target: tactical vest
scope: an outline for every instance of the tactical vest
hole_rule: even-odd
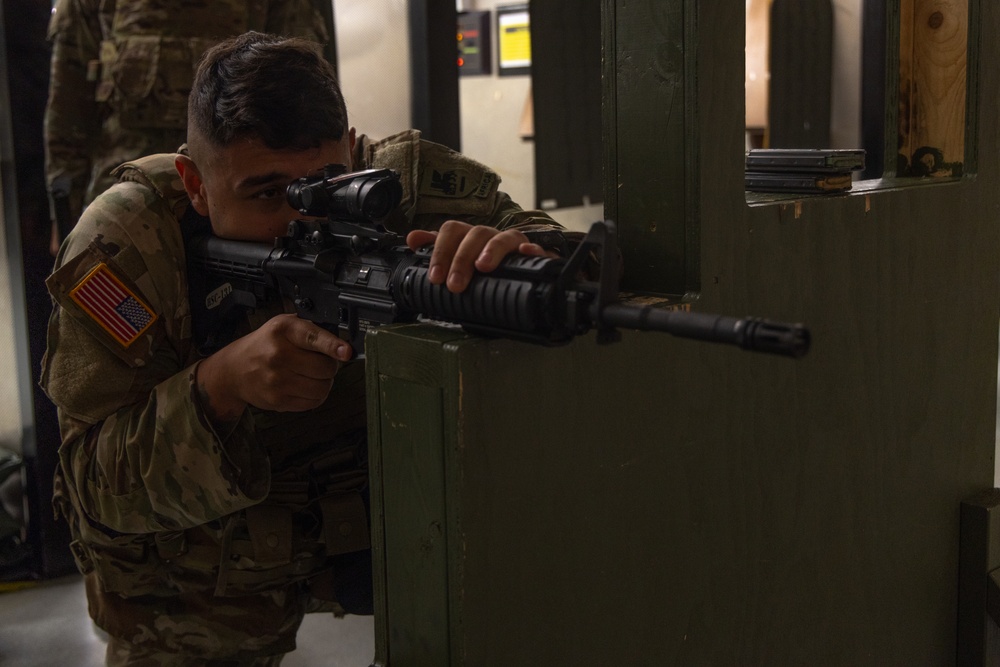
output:
[[[264,30],[267,3],[263,0],[250,1],[217,0],[195,3],[166,3],[161,0],[104,0],[100,7],[101,40],[98,64],[88,70],[88,76],[97,81],[96,101],[108,104],[123,129],[185,129],[187,102],[195,69],[201,56],[209,47],[227,37],[240,34],[250,29]]]

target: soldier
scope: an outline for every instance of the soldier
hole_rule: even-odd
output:
[[[74,554],[85,578],[90,614],[109,634],[108,665],[277,665],[294,644],[303,613],[337,604],[349,613],[372,613],[363,368],[346,342],[274,303],[251,314],[235,340],[208,357],[199,356],[184,260],[184,236],[207,227],[220,237],[271,242],[298,215],[285,200],[286,185],[331,163],[353,168],[391,168],[401,173],[405,196],[388,223],[412,248],[434,242],[429,280],[462,292],[475,270],[490,271],[511,251],[537,255],[548,251],[528,240],[532,231],[558,228],[542,213],[521,210],[500,190],[496,173],[411,131],[375,142],[354,135],[333,69],[307,41],[249,33],[209,49],[196,75],[188,109],[188,153],[150,156],[124,164],[114,172],[119,181],[88,207],[61,249],[48,285],[56,302],[41,383],[59,408],[62,435],[56,504],[72,525]],[[445,194],[433,175],[460,169],[477,187]]]
[[[59,241],[76,222],[83,207],[115,181],[109,172],[119,164],[145,155],[176,150],[185,141],[187,96],[198,59],[208,47],[224,38],[252,30],[302,37],[325,44],[330,36],[317,0],[57,0],[48,32],[53,47],[49,99],[45,117],[47,182]]]

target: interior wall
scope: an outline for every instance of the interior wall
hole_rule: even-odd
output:
[[[339,74],[351,124],[356,127],[359,134],[366,134],[377,139],[411,128],[411,101],[412,95],[409,63],[408,0],[334,0]]]
[[[340,78],[352,124],[359,132],[378,139],[412,127],[411,103],[412,91],[409,64],[408,0],[334,0]],[[525,208],[535,208],[534,144],[520,138],[520,125],[531,90],[530,75],[503,77],[495,75],[495,39],[493,75],[460,78],[460,100],[462,152],[496,170],[502,179],[501,188]],[[594,221],[603,217],[603,206],[599,204],[548,211],[557,221],[571,229],[585,229]],[[495,31],[495,7],[522,3],[509,0],[467,0],[457,2],[458,10],[490,10]]]
[[[514,0],[466,0],[457,4],[459,11],[490,11],[493,34],[492,75],[460,76],[460,103],[462,152],[496,170],[502,179],[501,188],[525,209],[537,207],[535,187],[534,144],[521,138],[521,121],[531,96],[532,84],[530,75],[500,76],[496,73],[496,8],[525,3]],[[555,209],[545,211],[567,228],[585,230],[595,221],[603,218],[603,204],[584,205],[582,201],[580,206]]]
[[[531,92],[531,75],[497,76],[496,39],[496,7],[519,4],[510,0],[479,0],[464,3],[466,10],[491,11],[491,27],[493,31],[492,75],[460,76],[460,100],[462,152],[496,169],[502,180],[501,188],[524,207],[533,207],[535,199],[534,176],[534,144],[530,141],[521,140],[519,130],[520,122]]]
[[[834,15],[834,41],[831,124],[831,148],[857,148],[862,146],[861,126],[861,69],[863,0],[832,0]]]

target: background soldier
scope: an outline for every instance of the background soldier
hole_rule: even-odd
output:
[[[120,164],[143,155],[174,151],[185,141],[187,99],[197,62],[207,48],[227,37],[253,30],[300,37],[326,45],[332,28],[318,0],[57,0],[48,32],[53,46],[48,106],[45,113],[46,176],[57,233],[53,245],[57,246],[77,221],[83,208],[116,180],[109,173]]]

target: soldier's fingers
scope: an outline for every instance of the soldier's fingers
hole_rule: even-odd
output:
[[[299,318],[293,315],[279,316],[285,318],[281,324],[286,339],[300,349],[320,353],[332,359],[342,361],[348,361],[352,355],[352,349],[349,344],[328,331],[311,322]]]
[[[529,243],[527,238],[523,233],[516,230],[506,230],[492,237],[484,246],[475,261],[475,269],[484,272],[494,271],[508,254],[519,250],[522,245],[535,245]]]
[[[323,402],[328,396],[333,384],[332,378],[322,379],[301,378],[293,384],[289,385],[285,388],[285,400],[293,403],[297,401],[307,403],[314,407]]]
[[[288,382],[265,389],[256,405],[261,408],[286,412],[296,412],[312,409],[322,404],[328,396],[333,383],[332,379],[320,380],[298,378],[293,382]]]
[[[559,254],[553,251],[547,250],[540,245],[528,242],[518,246],[517,251],[523,255],[541,257],[558,258]]]
[[[476,268],[478,259],[483,257],[485,252],[487,258],[494,253],[500,253],[500,260],[507,253],[501,253],[504,246],[503,239],[505,235],[494,228],[483,226],[475,226],[468,231],[455,253],[452,261],[447,280],[447,285],[449,290],[456,293],[463,291],[469,283]],[[496,265],[491,265],[489,270],[493,269]]]
[[[424,246],[434,243],[437,237],[437,233],[435,232],[424,230],[412,230],[406,237],[406,244],[410,249],[415,251]]]
[[[442,225],[435,241],[429,265],[428,278],[431,284],[443,284],[449,278],[455,254],[470,230],[474,229],[472,225],[451,219]]]
[[[337,358],[333,358],[323,353],[296,347],[284,360],[286,369],[295,375],[310,380],[329,380],[335,377],[343,362]]]

